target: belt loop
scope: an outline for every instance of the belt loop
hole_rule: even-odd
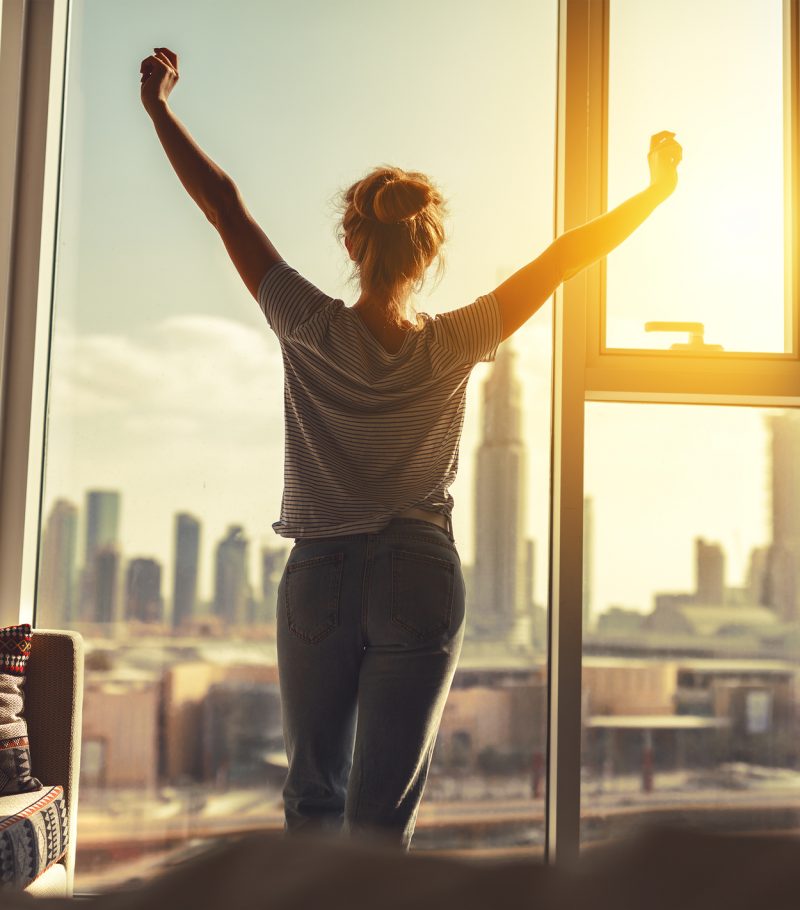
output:
[[[453,531],[452,519],[452,515],[448,514],[446,517],[447,521],[448,535],[452,543],[455,543]]]

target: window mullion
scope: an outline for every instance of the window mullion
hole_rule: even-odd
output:
[[[7,221],[8,235],[2,249],[8,253],[5,317],[2,399],[0,427],[0,624],[32,620],[36,577],[46,385],[56,213],[55,208],[60,141],[67,24],[67,0],[12,0],[3,4],[3,51],[13,83],[3,86],[1,124],[15,123],[18,129],[3,133],[3,176],[12,188],[14,202]]]
[[[549,648],[548,774],[546,849],[548,862],[568,867],[578,859],[580,836],[583,482],[585,369],[588,301],[599,295],[600,267],[595,265],[567,283],[556,297],[554,325],[553,431],[552,459]],[[605,137],[603,109],[586,101],[604,95],[607,53],[607,0],[561,0],[559,30],[559,87],[558,110],[556,234],[599,215],[605,204]]]
[[[786,354],[749,352],[739,350],[696,358],[664,350],[606,347],[607,304],[605,274],[598,295],[589,297],[587,341],[587,391],[598,400],[617,393],[646,393],[700,396],[707,395],[710,401],[721,394],[744,396],[749,393],[767,398],[786,397],[786,406],[793,406],[800,394],[800,248],[797,243],[800,214],[800,0],[783,0],[783,116],[785,202],[784,206],[785,270],[785,298],[784,315]],[[603,118],[603,137],[608,135],[608,80],[604,80],[601,90],[587,94],[587,108]],[[603,147],[604,179],[607,175],[607,154]],[[609,15],[614,15],[610,0],[606,0]],[[751,307],[758,308],[760,300],[754,299]]]
[[[785,318],[787,349],[800,353],[800,321],[797,316],[800,305],[800,253],[796,244],[800,236],[800,0],[784,0],[784,128],[785,198],[785,265],[786,309]]]

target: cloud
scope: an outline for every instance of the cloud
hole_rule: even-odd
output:
[[[258,330],[230,319],[203,315],[168,316],[138,332],[125,335],[58,333],[54,344],[51,386],[51,406],[61,421],[116,418],[130,432],[163,436],[174,430],[183,434],[221,421],[229,433],[238,423],[244,431],[254,424],[274,426],[276,421],[282,426],[282,365],[278,343],[268,331]]]

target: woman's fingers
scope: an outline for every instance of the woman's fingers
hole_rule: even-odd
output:
[[[140,72],[142,76],[142,81],[145,81],[152,73],[156,65],[161,62],[152,57],[148,57],[143,60],[140,66]]]
[[[152,73],[153,69],[159,67],[166,71],[171,71],[177,78],[177,55],[165,48],[155,48],[154,53],[143,60],[140,65],[140,73],[146,78]]]
[[[666,143],[661,147],[659,147],[659,151],[663,148],[671,157],[676,164],[682,159],[682,147],[675,141],[673,140]]]
[[[177,54],[165,47],[159,47],[153,49],[157,52],[162,52],[169,61],[173,68],[177,70],[178,68],[178,58]]]
[[[651,146],[648,154],[668,155],[676,165],[680,160],[682,156],[682,150],[680,144],[673,138],[676,133],[669,131],[664,131],[651,137]]]
[[[669,150],[673,152],[680,150],[681,148],[680,144],[674,139],[670,139],[662,142],[656,147],[656,151]]]
[[[177,72],[176,71],[170,59],[165,56],[162,52],[158,52],[155,56],[167,69],[173,72]]]
[[[658,133],[651,136],[650,148],[651,152],[662,140],[670,138],[675,136],[675,133],[671,131],[662,131]]]
[[[160,58],[154,55],[150,55],[142,61],[140,68],[140,72],[144,72],[146,67],[149,72],[155,67],[167,68],[167,64]]]

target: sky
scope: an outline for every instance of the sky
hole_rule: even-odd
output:
[[[334,195],[378,163],[428,172],[449,200],[447,271],[441,283],[424,288],[415,305],[432,314],[467,304],[537,256],[552,240],[557,2],[442,0],[395,5],[381,2],[240,2],[74,0],[69,54],[43,515],[59,497],[82,506],[88,489],[120,489],[123,556],[154,556],[167,567],[164,594],[171,592],[173,514],[182,509],[202,519],[201,597],[211,596],[212,550],[230,523],[242,524],[251,542],[251,581],[258,586],[257,549],[292,544],[270,528],[279,516],[283,466],[282,369],[278,341],[228,259],[220,238],[177,181],[139,99],[139,64],[156,46],[167,46],[179,54],[181,78],[169,103],[205,151],[236,180],[249,208],[286,260],[329,294],[354,304],[359,290],[347,282],[349,260],[335,238]],[[660,128],[674,129],[686,145],[679,189],[646,226],[609,260],[609,339],[637,337],[646,318],[704,318],[710,342],[723,335],[718,313],[753,316],[753,289],[767,275],[762,349],[782,344],[782,258],[776,251],[774,181],[745,181],[742,159],[767,168],[775,147],[741,130],[732,147],[727,132],[741,127],[740,110],[722,106],[710,136],[702,134],[709,104],[723,89],[733,57],[709,62],[721,78],[695,82],[703,62],[680,50],[690,6],[681,1],[654,34],[630,0],[615,0],[611,39],[630,71],[612,68],[609,204],[646,186],[648,136]],[[594,609],[615,603],[649,610],[653,591],[691,586],[693,536],[719,540],[728,552],[731,584],[740,582],[750,547],[767,542],[766,439],[762,413],[746,409],[588,404],[585,488],[595,501]],[[528,476],[528,530],[536,542],[536,601],[546,603],[552,307],[548,304],[511,338],[524,388]],[[704,203],[709,168],[721,170],[718,198],[732,173],[748,188],[741,205],[764,205],[763,240],[750,267],[737,249],[738,272],[703,315],[663,307],[664,301],[686,300],[685,287],[700,287],[703,306],[733,253],[719,242],[695,257],[686,225],[700,223],[703,237],[731,220],[730,211]],[[470,380],[458,480],[453,484],[455,537],[465,563],[473,561],[473,462],[480,429],[480,387],[492,367],[479,363]],[[737,2],[744,16],[723,17],[737,55],[747,39],[755,59],[774,37],[769,16],[751,17],[770,3]],[[698,29],[718,28],[721,2],[690,5]],[[727,345],[757,331],[732,319]],[[777,321],[765,314],[772,299],[778,300]],[[687,63],[693,82],[669,62]]]
[[[638,163],[642,151],[637,140],[668,128],[684,146],[679,189],[646,224],[608,259],[608,346],[665,347],[684,336],[647,334],[642,328],[647,320],[701,321],[705,326],[705,342],[720,344],[727,350],[784,352],[784,230],[782,1],[774,0],[672,0],[668,3],[644,3],[639,0],[613,0],[610,13],[608,194],[610,205],[641,189]]]

